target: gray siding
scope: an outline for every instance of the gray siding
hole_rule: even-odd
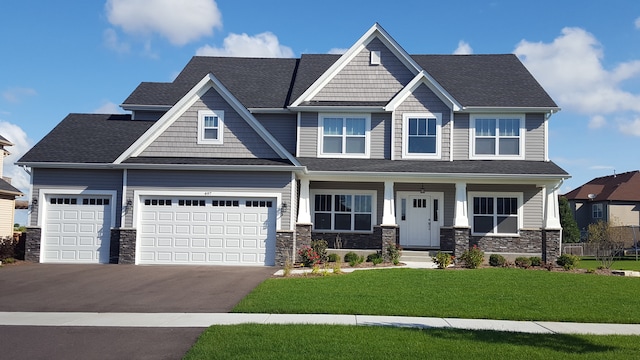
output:
[[[297,118],[296,114],[257,114],[254,115],[257,119],[276,139],[284,146],[286,150],[292,154],[295,154],[296,146],[296,132]]]
[[[409,82],[414,76],[404,64],[378,39],[374,39],[321,90],[312,100],[317,101],[329,101],[333,100],[344,101],[388,101]],[[370,65],[370,51],[381,51],[381,65]]]
[[[453,160],[468,160],[469,158],[470,145],[469,141],[470,137],[469,129],[470,125],[470,118],[469,114],[465,113],[454,113],[454,123],[453,144],[452,148],[453,152]]]
[[[127,199],[134,199],[134,191],[140,190],[153,191],[191,191],[202,192],[203,197],[206,192],[274,192],[281,193],[281,200],[291,206],[291,194],[292,178],[290,172],[226,172],[204,171],[172,171],[150,170],[128,170]],[[281,217],[281,224],[282,230],[289,230],[291,212],[288,208]],[[133,214],[135,210],[127,214],[125,221],[125,227],[133,227]]]
[[[301,113],[299,147],[299,157],[317,157],[318,135],[318,113]]]
[[[140,111],[133,111],[132,114],[132,118],[135,120],[149,120],[154,121],[159,119],[166,113],[163,111],[142,111],[138,110]]]
[[[537,187],[534,185],[491,185],[469,184],[467,186],[467,191],[498,192],[522,192],[524,204],[523,207],[523,228],[528,229],[542,229],[544,216],[543,197],[542,189]],[[471,217],[469,220],[472,221]]]
[[[444,202],[441,206],[443,217],[443,227],[449,227],[453,226],[455,215],[455,184],[431,184],[427,183],[423,184],[401,183],[396,183],[394,188],[395,192],[402,191],[420,191],[423,186],[426,192],[439,192],[444,193]]]
[[[400,105],[396,111],[395,128],[395,134],[394,138],[395,144],[394,155],[397,160],[402,159],[403,133],[403,113],[414,113],[421,112],[438,113],[441,115],[442,125],[442,130],[441,139],[442,143],[441,158],[444,160],[449,160],[450,142],[450,130],[451,132],[450,115],[451,111],[448,106],[441,101],[426,85],[421,85]]]
[[[525,160],[541,161],[545,161],[545,142],[544,125],[545,121],[544,114],[526,114],[525,123],[526,128],[525,141]]]
[[[214,89],[210,90],[179,118],[162,134],[142,152],[141,156],[176,157],[210,157],[233,158],[280,158],[277,154],[218,93]],[[197,144],[198,130],[198,110],[208,110],[224,110],[224,126],[223,145]]]
[[[390,144],[391,114],[389,113],[373,113],[371,116],[370,150],[370,158],[375,159],[390,159],[390,154],[391,148]]]
[[[32,168],[33,186],[33,191],[32,196],[38,199],[40,195],[40,189],[68,189],[117,191],[116,199],[113,200],[116,207],[116,214],[119,214],[121,210],[122,188],[122,171],[118,170],[93,170],[71,169],[58,169]],[[37,226],[38,213],[41,205],[32,210],[31,219],[31,226]],[[120,226],[120,216],[116,216],[115,223],[116,228]]]
[[[333,182],[311,181],[310,184],[310,190],[319,189],[342,190],[376,190],[376,219],[374,225],[381,224],[382,220],[384,201],[384,183],[350,182]]]

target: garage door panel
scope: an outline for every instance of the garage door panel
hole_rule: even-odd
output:
[[[196,264],[273,265],[275,253],[275,223],[276,217],[273,199],[258,199],[250,201],[241,198],[229,199],[206,197],[174,197],[147,196],[141,198],[142,212],[140,219],[141,238],[139,250],[138,263],[151,264],[191,263]],[[160,213],[171,212],[173,217],[172,226],[161,220]],[[272,244],[274,249],[265,248],[266,243]],[[148,238],[155,238],[157,241],[149,241]],[[163,201],[166,206],[159,206]],[[153,257],[147,255],[155,252]]]

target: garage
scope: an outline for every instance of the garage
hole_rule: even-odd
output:
[[[110,239],[110,229],[112,225],[112,203],[111,196],[91,195],[49,195],[45,196],[46,204],[45,224],[41,247],[41,261],[47,263],[109,263]]]
[[[136,257],[136,264],[184,264],[207,265],[275,265],[276,212],[277,198],[209,197],[170,196],[141,196],[139,203],[141,209],[138,230],[138,247]]]

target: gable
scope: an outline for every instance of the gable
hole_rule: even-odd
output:
[[[139,155],[143,157],[198,157],[221,158],[276,158],[280,157],[239,114],[215,89],[211,88],[183,113]],[[198,144],[198,114],[199,110],[209,110],[220,111],[224,112],[223,143],[218,145],[212,144]]]
[[[360,102],[364,101],[385,103],[413,79],[414,75],[380,39],[374,38],[347,64],[312,98],[312,102],[333,101]],[[370,53],[380,51],[380,65],[374,65],[370,64]]]

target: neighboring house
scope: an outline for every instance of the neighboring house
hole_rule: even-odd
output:
[[[3,170],[4,158],[10,154],[5,148],[7,146],[12,146],[14,145],[0,134],[0,239],[13,236],[15,207],[15,198],[23,195],[20,190],[17,189],[11,185],[11,179],[3,176]]]
[[[595,223],[599,221],[607,221],[616,226],[640,226],[640,171],[635,171],[596,178],[564,195],[568,200],[579,229],[585,234],[589,224]]]
[[[281,265],[314,239],[325,239],[331,248],[385,250],[394,243],[410,249],[437,249],[458,254],[474,245],[488,252],[538,255],[552,262],[559,254],[561,229],[558,216],[557,188],[569,174],[548,159],[548,120],[559,108],[514,55],[409,55],[382,27],[375,23],[344,55],[306,55],[290,59],[194,57],[172,83],[141,83],[121,106],[132,115],[70,114],[17,163],[32,168],[33,197],[39,201],[31,213],[27,239],[27,260],[45,262],[107,262],[149,264],[194,264]]]

